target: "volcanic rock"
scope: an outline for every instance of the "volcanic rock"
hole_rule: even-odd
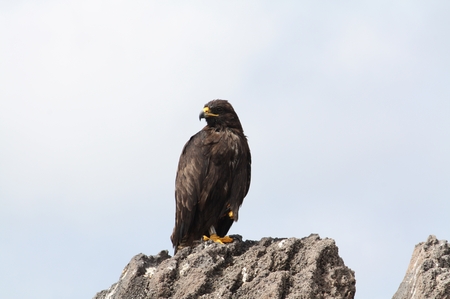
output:
[[[317,235],[313,234],[308,237],[300,239],[294,238],[283,239],[271,238],[264,238],[259,241],[243,241],[239,235],[234,235],[235,242],[224,245],[209,241],[192,248],[180,249],[172,258],[167,251],[161,251],[158,255],[150,256],[139,254],[132,259],[122,272],[119,281],[106,290],[99,292],[93,299],[108,299],[193,298],[312,298],[354,298],[356,289],[354,272],[346,266],[338,254],[338,248],[332,239],[322,239]]]
[[[426,242],[422,242],[415,246],[410,263],[405,276],[397,291],[392,299],[420,299],[424,298],[443,299],[450,299],[450,246],[448,242],[444,240],[439,241],[434,235],[430,235]]]

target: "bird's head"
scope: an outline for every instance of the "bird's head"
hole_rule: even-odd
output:
[[[229,102],[225,100],[221,100],[217,99],[209,102],[205,105],[199,116],[199,119],[205,118],[208,126],[213,127],[225,127],[234,128],[238,129],[242,131],[242,127],[238,117],[232,106]]]

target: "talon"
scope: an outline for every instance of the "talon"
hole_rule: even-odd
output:
[[[228,214],[228,215],[230,219],[234,219],[234,215],[233,211],[230,211]]]
[[[228,236],[225,236],[219,239],[223,242],[221,243],[229,243],[233,242],[233,238],[232,238]]]
[[[219,237],[219,236],[215,234],[211,234],[211,236],[209,237],[204,235],[203,238],[204,242],[205,241],[211,240],[217,243],[223,244],[225,243],[229,243],[233,242],[233,238],[229,237],[230,236]]]

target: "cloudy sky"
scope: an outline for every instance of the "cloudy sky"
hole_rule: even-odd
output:
[[[358,299],[391,298],[405,274],[414,246],[432,234],[450,241],[450,5],[448,1],[195,1],[27,1],[0,1],[0,268],[0,298],[74,299],[89,298],[117,281],[124,266],[136,253],[156,254],[162,249],[172,250],[169,238],[174,224],[174,179],[179,156],[184,143],[206,123],[197,121],[202,105],[215,97],[230,100],[240,117],[253,154],[252,184],[237,222],[229,232],[254,241],[266,236],[302,238],[312,233],[335,239],[346,265],[356,272]]]

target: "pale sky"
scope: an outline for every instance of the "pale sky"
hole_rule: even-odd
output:
[[[0,298],[69,299],[90,298],[117,281],[123,268],[136,253],[153,255],[166,248],[173,252],[169,237],[174,225],[174,179],[179,156],[186,141],[206,124],[197,120],[204,103],[219,98],[231,101],[248,137],[253,159],[251,188],[240,211],[240,219],[229,232],[254,241],[264,237],[305,237],[312,233],[335,240],[345,264],[356,272],[356,299],[390,299],[402,281],[415,244],[425,241],[430,234],[450,241],[450,2],[446,1],[184,1],[23,1],[0,1],[0,267]]]

